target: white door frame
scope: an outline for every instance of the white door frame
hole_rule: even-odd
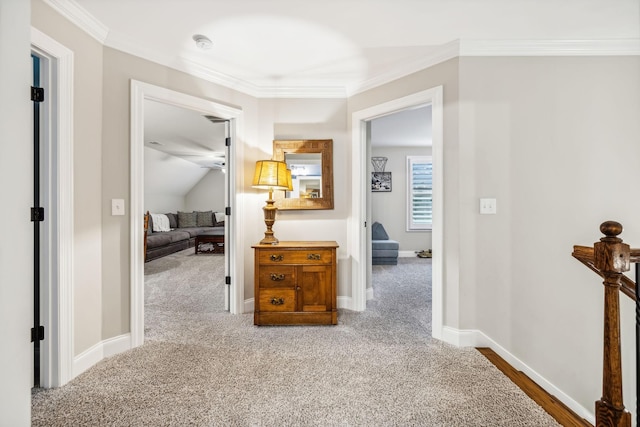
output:
[[[231,303],[229,310],[232,315],[242,313],[244,309],[244,266],[237,242],[243,242],[242,229],[236,225],[237,212],[241,209],[237,195],[237,188],[242,188],[243,182],[242,176],[237,172],[242,168],[232,167],[241,163],[241,149],[243,142],[243,110],[139,81],[131,80],[131,120],[130,171],[131,175],[130,202],[131,256],[130,260],[131,272],[131,347],[141,346],[144,341],[144,252],[143,244],[144,188],[144,99],[152,100],[216,116],[230,121],[229,131],[232,142],[229,148],[229,156],[234,165],[228,165],[227,176],[229,183],[229,204],[232,214],[225,223],[228,238],[225,244],[225,252],[229,258],[231,282],[229,289]]]
[[[354,112],[352,116],[352,186],[355,192],[352,202],[349,223],[348,248],[353,255],[352,276],[352,310],[361,311],[366,310],[367,272],[371,258],[365,224],[370,215],[367,203],[367,195],[370,190],[370,180],[365,176],[368,169],[366,124],[370,120],[406,109],[430,104],[432,108],[432,126],[433,194],[433,218],[432,241],[433,254],[432,263],[432,337],[442,340],[443,326],[443,195],[444,188],[443,183],[444,174],[443,167],[443,89],[441,85],[433,88]]]
[[[73,162],[73,77],[74,58],[73,52],[45,34],[31,27],[31,50],[45,62],[42,86],[47,88],[42,116],[44,121],[40,135],[44,139],[42,160],[47,181],[42,187],[43,199],[46,209],[43,231],[42,278],[46,284],[41,290],[41,314],[42,324],[45,328],[45,338],[41,346],[41,386],[45,388],[62,386],[72,379],[73,355],[73,291],[74,287],[73,264],[74,255]]]

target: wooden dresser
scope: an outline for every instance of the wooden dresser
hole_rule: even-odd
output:
[[[336,274],[337,270],[336,251],[338,244],[334,241],[282,241],[275,245],[254,245],[255,253],[255,269],[254,292],[255,300],[254,325],[288,325],[337,324],[336,287]]]

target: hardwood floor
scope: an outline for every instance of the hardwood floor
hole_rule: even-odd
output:
[[[510,365],[490,348],[476,348],[481,353],[517,385],[533,400],[537,403],[559,423],[566,427],[593,427],[591,424],[579,416],[564,404],[548,393],[521,371],[518,371]]]

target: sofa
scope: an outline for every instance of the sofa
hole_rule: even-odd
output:
[[[398,242],[390,239],[382,224],[378,222],[374,222],[372,226],[372,265],[397,265],[399,246]]]
[[[147,211],[145,215],[145,262],[165,256],[195,246],[196,237],[200,234],[216,230],[224,229],[224,213],[209,211],[200,211],[157,214],[152,214]],[[156,221],[154,226],[154,217]]]

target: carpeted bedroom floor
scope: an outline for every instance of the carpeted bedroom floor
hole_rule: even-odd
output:
[[[223,311],[223,256],[194,254],[191,249],[147,263],[145,270],[145,302],[146,342],[143,346],[106,359],[61,388],[33,391],[32,426],[456,426],[558,426],[556,422],[475,349],[459,349],[430,338],[430,259],[401,258],[398,266],[374,266],[374,298],[365,312],[339,311],[339,325],[300,327],[255,327],[252,314],[230,315]]]

